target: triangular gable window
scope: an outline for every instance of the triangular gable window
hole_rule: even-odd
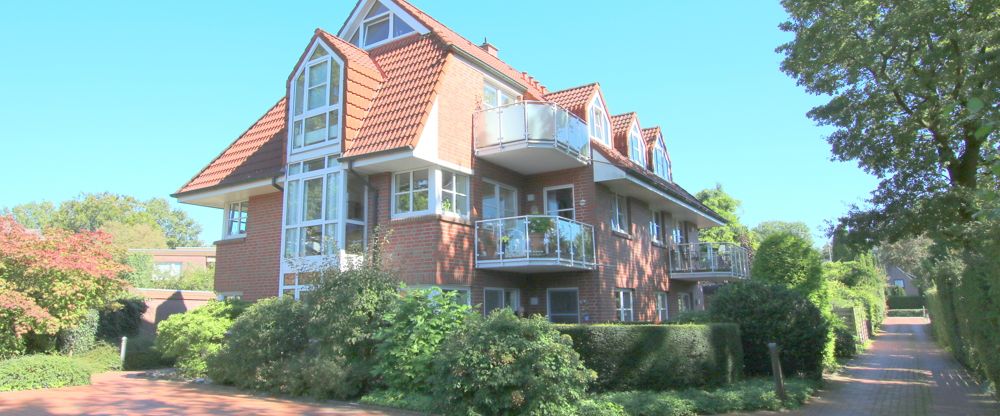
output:
[[[393,21],[393,36],[396,37],[409,33],[414,31],[414,29],[397,16],[394,16]]]
[[[380,2],[375,2],[360,24],[360,27],[353,32],[349,42],[359,47],[371,48],[415,31],[412,25],[408,23],[398,15]]]
[[[610,120],[607,115],[602,101],[599,96],[595,96],[590,105],[589,115],[590,121],[590,136],[604,144],[610,147]]]
[[[317,48],[313,54],[310,58],[310,60],[313,60],[318,59],[327,55],[327,53],[324,48],[321,47]]]
[[[380,16],[381,14],[388,13],[389,9],[379,2],[376,2],[375,4],[366,16],[366,20],[367,19]]]
[[[633,124],[630,130],[628,141],[628,150],[630,159],[641,166],[646,167],[646,151],[645,142],[639,129],[636,122]]]
[[[670,170],[669,161],[666,155],[666,151],[661,137],[657,137],[654,145],[653,158],[653,169],[655,174],[665,180],[672,181]]]

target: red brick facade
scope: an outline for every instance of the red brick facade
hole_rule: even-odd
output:
[[[217,257],[215,275],[215,291],[221,293],[237,292],[242,294],[243,299],[251,300],[278,295],[278,281],[281,237],[282,199],[281,193],[275,192],[250,198],[248,206],[248,223],[245,237],[216,241]]]

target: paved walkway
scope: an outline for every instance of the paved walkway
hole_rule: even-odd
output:
[[[7,415],[239,415],[323,415],[350,416],[387,416],[410,414],[405,412],[386,412],[347,403],[333,402],[320,403],[302,400],[293,400],[251,395],[230,387],[200,385],[169,381],[158,381],[137,377],[135,372],[118,372],[94,375],[92,385],[54,389],[0,393],[0,414]]]
[[[946,352],[939,348],[930,337],[929,321],[923,318],[888,317],[882,331],[865,354],[847,363],[841,374],[831,377],[819,396],[797,411],[781,413],[784,415],[818,416],[879,415],[945,416],[1000,415],[1000,404],[984,392],[984,388]]]

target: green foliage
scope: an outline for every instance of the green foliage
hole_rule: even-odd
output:
[[[746,375],[769,375],[771,371],[767,343],[776,342],[782,350],[781,357],[783,369],[789,374],[803,374],[817,379],[821,377],[825,358],[829,348],[830,324],[819,309],[800,292],[756,281],[749,281],[725,285],[717,293],[710,306],[710,313],[714,321],[739,324],[744,357]]]
[[[889,296],[887,300],[888,307],[890,310],[895,309],[921,309],[924,305],[924,299],[920,296]]]
[[[200,376],[205,374],[207,369],[206,359],[220,350],[226,333],[232,325],[235,319],[246,307],[245,303],[238,301],[212,301],[201,307],[188,312],[173,315],[158,324],[158,330],[155,348],[161,352],[164,358],[176,359],[179,372],[187,376]]]
[[[147,276],[143,276],[136,286],[144,288],[182,290],[193,290],[210,291],[214,290],[214,278],[215,272],[214,267],[201,267],[188,265],[184,267],[179,276],[159,275],[154,272]]]
[[[835,356],[839,358],[848,358],[853,357],[862,352],[865,345],[862,336],[867,329],[865,321],[867,315],[863,306],[856,302],[850,302],[837,308],[834,311],[838,319],[834,320],[832,323],[836,336]]]
[[[868,332],[873,335],[881,326],[885,316],[886,302],[884,291],[886,276],[884,271],[870,254],[856,254],[853,261],[838,261],[823,263],[823,270],[824,278],[829,284],[833,304],[839,307],[853,308],[859,305],[864,311],[865,317],[869,322]]]
[[[751,250],[756,246],[757,242],[754,235],[741,223],[737,213],[742,203],[728,194],[723,190],[721,184],[717,184],[715,188],[705,189],[695,194],[696,198],[726,220],[727,225],[701,230],[698,239],[703,242],[725,242],[736,243]]]
[[[629,416],[692,416],[702,414],[715,414],[744,411],[769,410],[777,410],[797,407],[806,401],[816,390],[816,382],[797,378],[786,379],[786,392],[789,396],[787,401],[780,400],[775,393],[772,380],[765,378],[758,378],[744,381],[713,390],[690,389],[686,390],[661,392],[638,391],[605,393],[597,396],[597,400],[604,400],[621,405]]]
[[[334,355],[312,352],[298,355],[285,360],[273,361],[258,370],[261,380],[256,383],[261,390],[298,396],[307,396],[319,399],[329,399],[346,400],[355,398],[362,393],[368,378],[368,366],[352,362],[340,355]]]
[[[139,252],[128,252],[122,257],[122,262],[127,268],[119,275],[133,287],[144,287],[152,278],[154,271],[154,261],[152,256],[148,254]]]
[[[116,371],[122,369],[122,363],[120,357],[120,347],[106,342],[98,342],[94,348],[87,352],[73,356],[74,359],[86,367],[90,373],[99,373],[109,371]]]
[[[925,314],[925,309],[892,309],[888,311],[887,316],[894,317],[923,317]]]
[[[115,221],[111,221],[101,226],[101,230],[111,235],[115,245],[125,249],[144,249],[167,248],[167,238],[163,231],[158,224],[152,223],[147,223],[127,224]]]
[[[407,410],[429,414],[435,407],[435,400],[433,396],[410,392],[403,392],[391,390],[377,390],[363,396],[358,402],[366,404]]]
[[[921,273],[923,270],[923,261],[929,257],[931,245],[934,243],[926,234],[918,237],[905,239],[894,242],[880,244],[876,249],[876,253],[879,260],[882,264],[896,266],[909,273]]]
[[[62,329],[58,334],[58,347],[61,353],[69,355],[86,352],[96,347],[99,318],[99,313],[95,310],[90,310],[74,327]]]
[[[896,286],[888,286],[886,289],[886,298],[892,297],[896,297],[907,296],[904,288]]]
[[[126,347],[126,356],[123,365],[123,369],[128,371],[139,370],[145,370],[172,367],[175,363],[175,359],[171,358],[165,358],[162,353],[155,348],[155,340],[151,337],[142,336],[135,338],[129,338]]]
[[[670,324],[704,324],[711,323],[711,318],[708,311],[700,310],[688,310],[680,313],[668,322]]]
[[[44,355],[40,354],[14,358],[0,362],[0,391],[11,391],[85,385],[90,384],[90,371],[86,365],[69,357],[54,355]]]
[[[603,324],[599,325],[558,325],[559,331],[573,339],[573,348],[579,353],[587,368],[595,370],[598,376],[593,386],[597,391],[618,390],[664,390],[691,387],[718,386],[731,383],[741,378],[744,363],[739,328],[733,324],[687,325],[634,325]]]
[[[273,367],[274,363],[289,360],[299,355],[308,345],[305,330],[308,316],[304,304],[289,297],[263,299],[250,306],[235,321],[230,329],[223,348],[216,354],[208,357],[208,374],[215,382],[247,388],[267,390],[279,384],[265,378],[265,370]]]
[[[812,233],[808,225],[803,222],[799,221],[790,222],[786,221],[764,221],[755,226],[752,230],[758,240],[762,241],[773,235],[777,234],[786,233],[794,235],[804,240],[812,246],[813,240]]]
[[[143,298],[138,296],[128,296],[115,300],[110,307],[104,310],[100,311],[99,323],[97,332],[97,336],[101,339],[109,340],[113,342],[118,342],[122,336],[134,337],[137,333],[141,324],[143,314],[148,310],[148,306]]]
[[[574,404],[583,398],[586,385],[595,378],[594,372],[585,368],[580,356],[573,350],[571,338],[560,333],[540,315],[527,319],[518,318],[510,309],[500,309],[484,318],[478,315],[471,315],[467,327],[446,341],[434,365],[435,377],[431,387],[441,409],[449,414],[483,414],[568,415],[574,412]]]
[[[428,392],[432,375],[432,362],[439,353],[443,341],[454,336],[455,332],[462,329],[471,307],[458,303],[456,292],[442,292],[438,289],[430,290],[411,290],[393,304],[393,308],[384,317],[385,326],[376,334],[377,343],[373,372],[390,390],[405,391]]]
[[[751,270],[752,279],[759,281],[775,284],[798,290],[810,296],[822,290],[823,282],[821,260],[819,254],[806,239],[787,232],[779,232],[763,240],[755,254]]]
[[[586,399],[579,402],[576,407],[574,414],[578,416],[629,416],[623,406],[613,402],[602,400]]]

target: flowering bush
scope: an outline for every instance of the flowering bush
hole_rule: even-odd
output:
[[[72,232],[54,229],[45,230],[42,235],[27,230],[8,216],[0,216],[0,331],[0,357],[23,353],[24,345],[23,336],[27,334],[52,335],[62,329],[73,328],[86,318],[91,311],[105,305],[119,295],[126,284],[119,276],[125,268],[115,261],[109,235],[99,232]]]

